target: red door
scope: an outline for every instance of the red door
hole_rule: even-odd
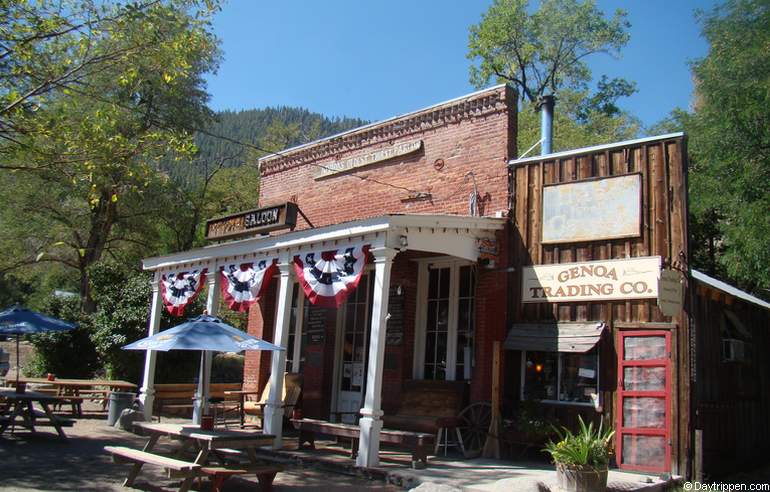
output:
[[[671,410],[670,400],[671,380],[670,333],[666,331],[629,331],[619,333],[618,348],[619,352],[618,383],[618,420],[616,428],[616,449],[618,466],[623,469],[651,472],[670,472],[671,456]]]

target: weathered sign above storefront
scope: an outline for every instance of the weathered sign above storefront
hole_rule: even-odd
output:
[[[321,179],[329,176],[365,166],[416,152],[422,148],[423,140],[417,140],[415,141],[401,143],[350,158],[332,162],[324,165],[314,179]]]
[[[675,316],[679,314],[683,307],[683,281],[682,276],[678,271],[667,269],[661,272],[658,285],[658,305],[662,313],[667,316]]]
[[[287,228],[293,229],[296,224],[297,212],[297,204],[290,202],[243,212],[207,221],[206,226],[206,240],[218,240],[265,233],[275,230]]]
[[[635,237],[640,236],[641,198],[641,175],[632,174],[584,181],[545,186],[543,190],[543,225],[542,240],[543,244],[601,240],[618,238]]]
[[[543,265],[524,267],[522,271],[522,303],[594,301],[627,299],[656,298],[658,294],[658,279],[660,271],[661,258],[657,256],[626,259]]]

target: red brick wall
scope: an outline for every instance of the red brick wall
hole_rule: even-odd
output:
[[[468,197],[473,188],[465,174],[473,170],[482,200],[484,216],[508,209],[507,161],[515,155],[515,97],[508,88],[501,87],[358,131],[336,139],[286,153],[287,157],[262,161],[260,206],[294,200],[316,227],[391,213],[468,214]],[[476,363],[471,393],[471,400],[488,400],[491,392],[491,342],[504,337],[507,274],[502,271],[507,264],[505,234],[498,235],[502,257],[494,270],[480,269],[477,298]],[[397,255],[393,268],[391,285],[402,285],[404,293],[404,337],[401,345],[386,346],[386,369],[383,375],[383,408],[391,412],[398,406],[403,380],[412,378],[417,284],[417,266],[409,259],[422,255],[416,251]],[[335,324],[330,314],[324,345],[307,347],[302,403],[305,415],[326,418],[331,404]],[[353,170],[355,174],[368,178],[362,180],[344,173],[317,180],[313,179],[321,165],[364,154],[398,143],[423,140],[423,148],[418,152]],[[249,318],[249,333],[272,340],[272,328],[263,330],[262,325],[273,327],[276,281]],[[269,374],[269,354],[246,353],[245,386],[264,386]],[[430,199],[410,200],[414,192],[430,193]],[[298,229],[308,228],[307,223],[299,218]],[[443,168],[434,164],[443,159]]]
[[[298,158],[282,160],[280,164],[270,160],[263,162],[260,195],[260,206],[294,200],[316,227],[391,213],[468,214],[468,196],[472,189],[472,182],[464,180],[467,172],[474,171],[479,193],[484,199],[484,214],[490,215],[499,210],[507,210],[507,162],[510,157],[510,141],[514,140],[509,108],[513,103],[512,93],[504,87],[477,95],[476,99],[492,98],[495,102],[490,106],[461,116],[414,125],[405,131],[399,131],[395,123],[383,124],[383,130],[363,132],[344,139],[344,143],[319,143],[323,157],[314,159],[315,154],[307,150]],[[418,152],[353,170],[356,175],[368,177],[363,180],[344,173],[317,180],[313,178],[321,169],[314,164],[327,165],[335,161],[362,155],[398,143],[419,140],[423,140],[423,148]],[[408,200],[411,194],[408,190],[430,193],[432,199]],[[445,165],[439,171],[433,166],[440,158]],[[300,218],[298,228],[306,228],[307,224]]]

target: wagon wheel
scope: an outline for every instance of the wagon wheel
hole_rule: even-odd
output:
[[[458,416],[460,422],[459,429],[462,436],[466,458],[478,457],[480,455],[486,440],[490,426],[492,415],[492,405],[488,402],[475,402],[463,409]]]

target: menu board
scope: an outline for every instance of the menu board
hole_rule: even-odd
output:
[[[307,335],[307,341],[309,345],[314,345],[323,344],[325,340],[326,324],[329,308],[318,307],[311,305],[308,310],[305,322],[305,327]]]

